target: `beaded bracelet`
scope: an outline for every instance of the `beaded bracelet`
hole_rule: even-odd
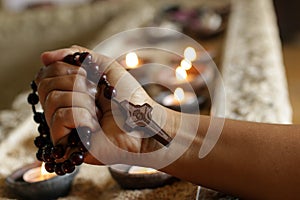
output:
[[[45,169],[50,173],[54,172],[58,175],[63,175],[67,173],[71,173],[75,170],[75,166],[79,166],[83,163],[85,154],[89,149],[91,145],[90,139],[92,134],[90,127],[77,127],[76,129],[72,129],[68,137],[68,142],[66,146],[59,144],[54,146],[51,140],[49,127],[47,125],[44,113],[36,111],[35,105],[39,103],[39,98],[37,94],[37,86],[33,80],[30,87],[33,91],[28,97],[28,103],[32,105],[32,109],[34,116],[34,121],[39,124],[38,128],[39,136],[35,138],[34,143],[38,149],[36,156],[39,161],[45,162]],[[105,87],[103,93],[104,97],[117,103],[126,117],[124,127],[128,132],[137,129],[146,128],[144,130],[151,133],[152,137],[162,144],[166,146],[169,144],[172,138],[152,120],[151,115],[152,107],[146,103],[142,105],[134,105],[126,100],[119,102],[114,99],[117,93],[114,87],[108,82],[106,74],[102,72],[97,64],[92,61],[92,55],[86,51],[81,53],[78,52],[64,57],[63,62],[73,65],[83,67],[87,73],[87,79],[97,84],[99,89],[103,84]],[[68,158],[62,161],[67,151],[67,149],[73,152]]]

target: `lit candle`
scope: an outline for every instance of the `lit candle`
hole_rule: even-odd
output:
[[[197,99],[195,95],[193,93],[189,92],[184,92],[182,88],[176,88],[174,92],[174,94],[171,94],[165,97],[162,101],[163,105],[168,106],[178,106],[183,105],[194,104]]]
[[[66,196],[69,192],[73,181],[75,177],[79,170],[75,169],[73,173],[62,176],[58,176],[54,174],[50,174],[42,167],[40,162],[35,162],[30,164],[23,166],[15,171],[6,178],[6,182],[8,187],[11,191],[24,199],[58,199],[59,197]]]
[[[125,68],[132,69],[137,68],[139,64],[139,59],[136,53],[132,52],[130,53],[128,53],[125,58],[125,62],[127,67]]]
[[[141,167],[137,166],[133,166],[129,169],[128,173],[131,174],[150,174],[157,173],[158,171],[152,168]]]
[[[187,77],[187,73],[185,69],[183,67],[179,66],[175,69],[177,70],[175,71],[176,79],[179,81],[185,81]]]
[[[184,70],[188,70],[191,69],[192,65],[191,61],[187,60],[188,59],[183,59],[180,64],[180,65]]]
[[[197,54],[194,48],[192,47],[187,47],[184,51],[184,58],[189,61],[192,62],[196,60],[197,58]]]
[[[43,163],[42,166],[41,166],[34,168],[31,169],[24,173],[23,177],[24,181],[31,183],[42,181],[44,181],[56,177],[54,176],[58,176],[54,173],[48,173],[45,169],[44,167],[45,163]]]

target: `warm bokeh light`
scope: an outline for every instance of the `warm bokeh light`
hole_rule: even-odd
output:
[[[185,59],[190,61],[191,62],[195,61],[197,57],[197,54],[194,48],[192,47],[187,47],[184,51],[184,57]]]
[[[158,171],[154,169],[150,168],[141,167],[137,166],[133,166],[129,169],[129,173],[132,174],[150,174],[157,173]]]
[[[36,182],[47,180],[52,178],[56,176],[58,176],[54,173],[50,173],[45,170],[45,163],[42,163],[42,166],[30,169],[24,173],[23,178],[25,182],[33,183]]]
[[[181,62],[180,66],[184,69],[187,70],[191,69],[192,65],[192,64],[189,60],[183,59]]]
[[[41,176],[47,176],[47,174],[51,174],[50,173],[46,171],[45,167],[45,163],[43,162],[42,164],[40,174],[41,172]]]
[[[46,171],[45,167],[45,163],[43,162],[41,166],[40,174],[41,178],[41,180],[47,180],[54,177],[55,176],[57,175],[54,173],[50,173]]]
[[[174,97],[175,97],[177,101],[182,102],[185,97],[184,92],[182,88],[176,88],[174,92]]]
[[[176,79],[179,81],[185,80],[187,77],[187,73],[185,69],[180,66],[176,68]]]
[[[136,68],[138,66],[139,62],[139,60],[137,54],[133,52],[129,53],[126,55],[126,64],[128,68]]]

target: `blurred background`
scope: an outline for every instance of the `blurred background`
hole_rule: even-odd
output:
[[[114,33],[131,28],[142,26],[149,20],[153,20],[155,13],[153,9],[160,1],[131,1],[127,3],[123,0],[108,0],[104,1],[90,0],[0,0],[0,7],[0,89],[1,93],[0,106],[0,110],[9,109],[13,101],[17,95],[28,90],[30,81],[33,79],[34,75],[42,65],[39,56],[43,51],[66,47],[75,44],[92,48],[98,43]],[[283,53],[287,76],[291,101],[294,112],[294,123],[300,123],[300,32],[300,18],[299,14],[300,2],[296,0],[282,1],[284,0],[275,0],[274,3],[276,9],[283,47]],[[126,19],[132,19],[127,22]],[[180,1],[172,1],[175,3]]]
[[[288,83],[290,95],[290,99],[292,104],[294,114],[293,118],[295,123],[300,123],[300,19],[300,13],[298,9],[300,8],[300,2],[296,0],[282,1],[284,0],[275,0],[274,2],[278,20],[279,28],[283,45],[283,53],[284,61],[286,69]]]

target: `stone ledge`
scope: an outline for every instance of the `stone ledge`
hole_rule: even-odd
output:
[[[291,110],[289,102],[286,81],[282,59],[281,50],[275,18],[271,0],[236,0],[234,5],[227,36],[223,64],[223,78],[227,93],[226,103],[223,99],[218,99],[216,102],[219,107],[225,106],[226,111],[225,116],[231,118],[245,120],[278,123],[291,123]],[[158,199],[157,197],[166,198],[175,197],[172,199],[193,199],[195,186],[191,184],[183,182],[178,183],[172,187],[160,188],[156,190],[124,191],[112,186],[114,183],[111,179],[105,167],[100,167],[84,166],[83,171],[90,172],[87,177],[85,172],[80,173],[75,181],[70,196],[63,199],[82,198],[95,198],[104,197],[101,199],[122,199],[135,197],[141,199]],[[10,133],[10,137],[3,141],[0,146],[2,159],[6,160],[6,164],[2,162],[0,176],[1,181],[0,184],[1,197],[10,198],[16,198],[5,191],[4,180],[5,176],[14,169],[22,165],[26,162],[33,162],[35,149],[32,143],[33,138],[37,133],[32,132],[35,127],[30,117],[20,126]],[[205,193],[205,199],[230,199],[231,197],[224,196],[212,191]],[[11,145],[17,141],[20,143],[19,148],[12,149]],[[18,162],[21,155],[23,159],[22,162]],[[98,172],[96,179],[93,175]],[[92,187],[86,186],[92,183]]]
[[[231,16],[229,22],[228,31],[224,50],[222,70],[223,79],[226,92],[226,100],[218,98],[217,103],[220,108],[225,108],[225,117],[242,120],[275,123],[291,123],[292,116],[292,112],[289,99],[285,70],[282,59],[281,47],[276,19],[273,5],[271,0],[234,0]],[[217,114],[221,115],[220,110]]]

